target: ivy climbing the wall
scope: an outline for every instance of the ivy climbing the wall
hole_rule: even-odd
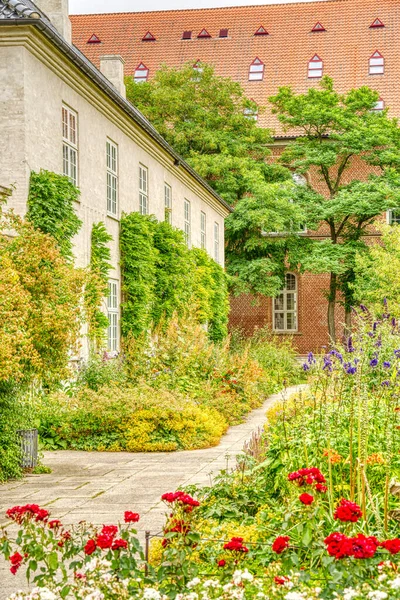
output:
[[[28,209],[26,217],[33,225],[37,229],[52,236],[56,241],[62,256],[69,260],[73,260],[72,250],[73,246],[72,239],[78,232],[82,224],[75,211],[74,205],[79,199],[80,192],[70,181],[67,177],[46,170],[42,170],[38,173],[31,171],[28,201]]]
[[[164,222],[159,222],[153,217],[130,212],[122,217],[120,240],[124,300],[122,306],[122,334],[126,337],[132,335],[137,336],[164,320],[167,324],[174,313],[181,315],[190,314],[195,315],[199,323],[208,324],[210,337],[214,341],[221,341],[227,334],[227,327],[229,307],[227,283],[227,278],[223,270],[205,251],[196,248],[190,249],[186,245],[183,232]]]
[[[93,346],[95,351],[101,349],[104,345],[108,323],[108,319],[105,313],[101,309],[101,305],[108,293],[108,285],[109,273],[111,269],[111,253],[108,244],[113,238],[107,231],[105,224],[101,221],[92,225],[91,240],[91,248],[90,267],[85,292],[85,303],[86,315],[88,323],[88,337]]]

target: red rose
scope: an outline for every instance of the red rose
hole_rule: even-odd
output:
[[[334,514],[334,518],[339,520],[343,522],[356,522],[362,517],[362,513],[361,509],[357,504],[352,502],[345,499],[342,499],[336,509]]]
[[[118,527],[114,525],[108,525],[110,526],[103,525],[101,532],[101,535],[109,536],[113,538],[118,532]]]
[[[124,514],[124,519],[125,523],[129,523],[133,522],[134,523],[139,521],[140,517],[141,516],[137,513],[134,513],[130,511],[126,511]]]
[[[36,513],[36,517],[35,520],[39,522],[40,521],[44,521],[48,519],[49,513],[47,510],[43,509],[39,509]]]
[[[93,539],[89,539],[84,548],[84,551],[86,555],[91,555],[95,551],[97,546],[95,541]]]
[[[112,550],[116,550],[125,549],[128,547],[128,543],[126,540],[120,539],[115,539],[112,545]]]
[[[274,578],[274,582],[278,585],[283,585],[289,580],[287,577],[283,576],[275,576]]]
[[[275,553],[280,554],[287,548],[289,547],[289,542],[290,538],[287,536],[278,536],[275,540],[272,545],[272,549]]]
[[[16,574],[21,565],[20,562],[19,564],[11,566],[10,568],[10,572],[14,575]]]
[[[328,489],[327,486],[324,485],[320,483],[317,483],[315,487],[316,491],[320,492],[321,493],[326,493]]]
[[[311,495],[307,493],[304,493],[299,496],[299,500],[305,505],[311,505],[314,501],[314,497]]]
[[[224,559],[220,559],[222,560],[219,560],[217,564],[218,564],[218,567],[224,567],[226,565],[226,561]]]
[[[243,544],[243,538],[237,537],[233,537],[229,542],[225,543],[223,547],[224,549],[233,551],[246,553],[248,552],[248,548]]]
[[[23,557],[20,553],[16,552],[9,558],[9,559],[12,565],[17,565],[21,563],[23,559]]]
[[[394,555],[400,552],[400,539],[398,538],[394,538],[394,539],[384,541],[379,545],[384,548]]]
[[[54,529],[57,528],[62,527],[62,524],[60,520],[56,519],[48,522],[48,525],[50,529]]]
[[[96,537],[96,544],[99,548],[103,549],[107,549],[112,547],[113,541],[113,536],[101,534]]]

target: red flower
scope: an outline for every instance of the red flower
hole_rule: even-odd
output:
[[[289,481],[295,481],[299,486],[303,486],[304,484],[311,485],[319,483],[321,484],[326,483],[325,478],[319,469],[314,467],[310,467],[308,468],[303,468],[291,473],[289,473],[288,478]]]
[[[326,493],[328,489],[327,486],[324,485],[320,483],[317,483],[315,486],[316,491],[320,492],[321,493]]]
[[[50,529],[54,529],[57,528],[62,527],[62,524],[60,520],[56,519],[48,522],[48,525]]]
[[[59,548],[60,547],[63,547],[65,542],[71,539],[71,535],[69,531],[66,531],[62,533],[60,540],[58,543]]]
[[[394,539],[384,541],[379,545],[384,548],[394,555],[400,552],[400,539],[398,538],[394,538]]]
[[[102,549],[107,549],[112,547],[113,541],[113,536],[101,534],[97,536],[96,541],[97,546]]]
[[[134,513],[130,511],[126,511],[124,514],[124,519],[125,523],[131,523],[131,522],[135,523],[139,521],[140,517],[141,516],[137,513]]]
[[[359,534],[356,536],[351,538],[339,532],[334,532],[324,540],[329,554],[337,559],[348,557],[353,557],[357,559],[361,559],[372,558],[375,554],[379,544],[378,540],[373,536],[366,536],[363,534]]]
[[[44,521],[48,518],[49,514],[49,513],[47,510],[43,509],[39,509],[36,514],[36,521]]]
[[[289,547],[289,542],[290,538],[287,536],[278,536],[275,540],[272,545],[272,549],[275,553],[280,554],[287,548]]]
[[[233,537],[229,542],[225,543],[223,547],[224,549],[233,551],[246,553],[248,552],[248,548],[247,547],[243,545],[243,538],[237,537]]]
[[[17,565],[21,563],[23,559],[23,557],[20,553],[16,552],[9,558],[11,564],[13,565]]]
[[[222,560],[219,560],[217,564],[218,564],[218,567],[224,567],[226,565],[226,561],[224,559],[220,559]]]
[[[351,538],[353,547],[353,556],[357,559],[361,559],[372,558],[375,554],[379,544],[378,540],[373,536],[366,536],[360,533],[355,537]]]
[[[20,562],[19,564],[11,566],[10,568],[10,572],[14,575],[16,574],[21,565]]]
[[[120,539],[115,539],[112,545],[112,550],[116,550],[125,549],[128,547],[128,543],[126,540]]]
[[[304,493],[299,496],[299,500],[305,505],[311,505],[314,501],[314,497],[311,495],[307,493]]]
[[[115,525],[108,525],[110,526],[103,525],[101,532],[101,535],[109,536],[113,538],[115,537],[115,536],[118,532],[118,527]]]
[[[290,579],[284,576],[275,576],[274,578],[274,582],[278,585],[284,585]]]
[[[336,509],[334,514],[334,518],[339,520],[343,522],[356,522],[362,517],[362,513],[361,509],[357,504],[352,502],[345,499],[342,499]]]
[[[165,533],[174,532],[185,534],[189,532],[191,528],[189,524],[182,520],[175,519],[170,522],[170,523],[167,529],[165,529]]]
[[[194,499],[188,494],[187,494],[182,491],[178,491],[173,493],[172,492],[163,494],[161,499],[169,503],[173,503],[176,501],[182,502],[181,503],[192,507],[196,507],[200,505],[198,501]]]
[[[84,548],[84,551],[86,555],[91,555],[95,551],[97,546],[95,540],[91,539],[89,539]]]
[[[36,521],[41,521],[45,520],[49,516],[49,512],[45,509],[41,509],[38,505],[34,504],[28,504],[23,506],[16,506],[7,510],[6,514],[9,518],[13,520],[19,524],[23,521],[25,517],[28,519],[34,516],[36,517]]]

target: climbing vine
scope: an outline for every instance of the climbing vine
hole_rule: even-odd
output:
[[[131,213],[123,216],[121,222],[120,246],[121,252],[121,265],[123,281],[122,332],[123,336],[138,335],[156,325],[162,320],[167,324],[175,312],[179,315],[192,314],[201,324],[208,324],[210,336],[214,341],[221,341],[227,334],[227,326],[229,307],[226,275],[223,270],[205,251],[195,248],[190,250],[186,245],[183,232],[164,222],[159,222],[152,216]]]
[[[75,211],[74,203],[79,200],[79,191],[70,181],[67,177],[46,170],[42,170],[38,173],[31,171],[28,201],[28,209],[26,217],[35,227],[44,233],[49,234],[56,240],[61,255],[68,260],[73,260],[72,250],[73,246],[72,239],[78,232],[82,224]]]
[[[110,249],[107,244],[114,238],[107,232],[105,224],[101,221],[92,225],[91,236],[91,248],[90,267],[85,292],[85,302],[86,316],[88,323],[88,336],[91,343],[95,345],[95,350],[99,349],[104,345],[105,337],[108,325],[108,318],[101,309],[101,305],[108,293],[108,283],[109,273],[111,269],[111,254]]]

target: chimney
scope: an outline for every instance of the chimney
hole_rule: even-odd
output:
[[[124,66],[125,62],[120,55],[104,55],[100,57],[100,70],[102,73],[110,82],[125,99],[126,97],[126,90],[124,80]]]
[[[57,30],[70,45],[72,43],[71,22],[69,18],[69,0],[35,0],[35,3],[42,12],[46,15]]]

